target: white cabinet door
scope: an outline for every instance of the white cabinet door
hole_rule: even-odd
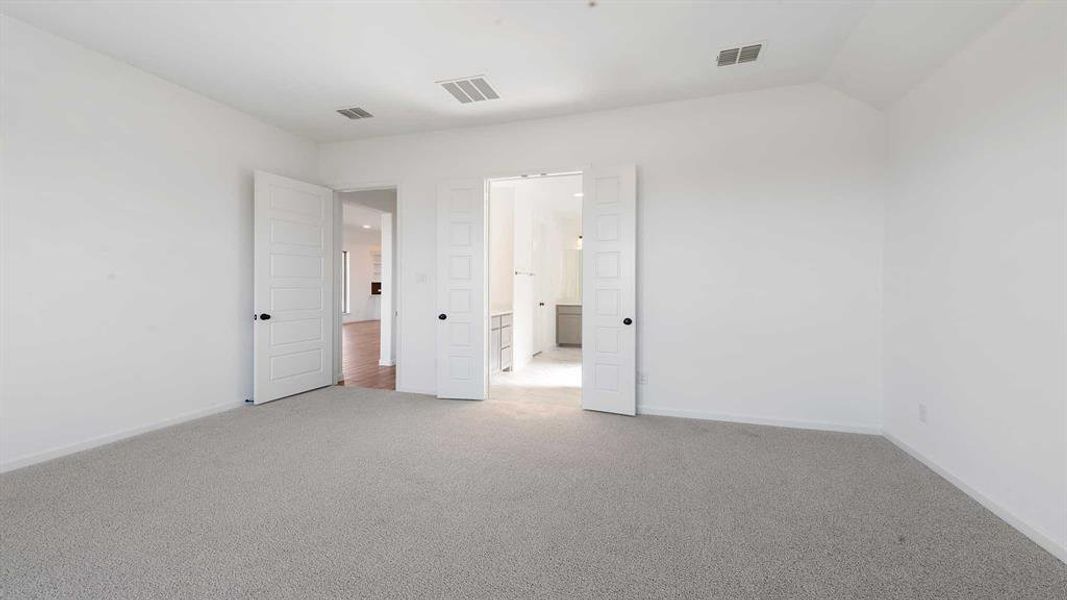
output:
[[[437,395],[442,398],[485,399],[487,392],[487,357],[486,336],[487,316],[485,300],[488,296],[486,271],[485,232],[486,222],[485,184],[481,179],[440,184],[437,193],[437,306]]]
[[[254,403],[259,404],[309,390],[333,384],[334,264],[331,242],[333,233],[333,193],[330,189],[262,172],[255,172],[254,180]]]
[[[635,253],[636,167],[629,165],[615,168],[595,168],[583,173],[583,256],[582,367],[583,371],[582,406],[586,409],[630,415],[636,414],[636,390]]]

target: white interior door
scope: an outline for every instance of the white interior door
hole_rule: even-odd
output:
[[[583,173],[583,243],[582,406],[586,409],[630,415],[636,414],[636,324],[635,320],[636,168],[632,165],[612,168],[595,168]]]
[[[533,308],[534,320],[533,355],[543,352],[549,347],[550,329],[549,309],[550,305],[554,308],[555,295],[551,285],[550,270],[547,263],[549,259],[547,244],[547,223],[541,219],[534,223],[533,247],[534,287]]]
[[[535,199],[521,185],[516,188],[514,207],[513,251],[514,276],[513,281],[512,308],[512,371],[521,371],[531,360],[534,353],[536,289],[536,278],[534,265]]]
[[[254,403],[259,404],[309,390],[333,384],[334,322],[334,259],[332,247],[334,216],[333,193],[330,189],[262,172],[255,172],[254,192]]]
[[[445,183],[438,186],[437,209],[437,254],[438,258],[437,281],[438,328],[437,335],[437,395],[442,398],[485,399],[487,394],[487,366],[486,333],[488,316],[485,301],[488,296],[485,243],[486,214],[485,185],[480,179]]]

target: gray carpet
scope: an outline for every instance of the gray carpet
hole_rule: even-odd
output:
[[[4,598],[620,598],[1033,599],[1065,598],[1067,567],[930,471],[879,437],[805,431],[658,417],[631,418],[515,402],[451,402],[393,392],[332,388],[258,407],[246,407],[0,476],[0,571]]]

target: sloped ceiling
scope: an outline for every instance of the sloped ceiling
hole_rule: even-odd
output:
[[[883,110],[897,100],[960,49],[1003,17],[1017,2],[976,2],[880,2],[872,4],[834,57],[822,78],[825,83]]]
[[[880,108],[889,105],[969,41],[1005,14],[1015,2],[866,2],[625,2],[575,0],[555,3],[223,2],[4,2],[2,13],[116,58],[310,139],[331,141],[504,122],[821,81]],[[483,74],[501,94],[499,101],[460,104],[435,81]],[[714,62],[720,49],[760,41],[766,44],[758,62],[719,68]],[[359,105],[375,116],[351,122],[334,110]]]

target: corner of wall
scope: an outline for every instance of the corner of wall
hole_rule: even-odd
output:
[[[982,493],[925,454],[902,440],[888,431],[883,431],[883,436],[893,444],[965,493],[999,518],[1017,530],[1061,561],[1067,563],[1067,547],[1029,525],[1026,521],[1018,517],[1011,511]]]

